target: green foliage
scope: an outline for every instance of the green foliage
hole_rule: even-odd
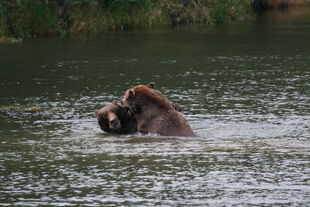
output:
[[[245,18],[249,16],[251,9],[251,0],[210,0],[210,8],[211,6],[210,13],[211,19],[215,24],[219,23],[230,22],[236,20],[236,19]]]
[[[157,21],[160,22],[160,18],[158,18],[161,14],[156,7],[155,1],[149,0],[93,0],[86,3],[83,1],[75,2],[74,6],[71,5],[71,10],[75,10],[72,12],[71,19],[73,23],[72,30],[99,32],[103,30],[110,29],[114,30],[116,29],[125,30],[130,28],[139,27],[146,27],[152,25],[152,23]]]
[[[137,26],[148,26],[148,21],[149,15],[152,10],[152,1],[150,0],[109,0],[107,1],[100,1],[104,3],[102,3],[102,7],[106,12],[111,19],[114,28],[119,28],[123,29],[130,28]]]
[[[201,23],[208,23],[209,15],[208,1],[204,0],[178,0],[172,1],[168,0],[164,0],[162,1],[163,7],[165,12],[169,15],[171,23],[174,25],[182,24]]]
[[[4,33],[5,28],[4,30],[5,25],[4,18],[4,8],[1,2],[0,5],[0,38],[3,34],[4,36],[5,31]]]
[[[232,21],[247,16],[250,9],[251,0],[0,0],[0,36],[6,35],[18,37],[30,37],[71,32],[88,32],[97,33],[106,30],[124,30],[137,27],[148,27],[152,25],[161,25],[168,24],[172,25],[183,24],[212,24]]]
[[[2,15],[1,19],[6,25],[6,32],[11,35],[16,35],[24,37],[31,36],[42,35],[52,33],[54,33],[56,29],[56,19],[54,15],[48,6],[47,1],[39,0],[2,0],[1,6],[2,10]]]

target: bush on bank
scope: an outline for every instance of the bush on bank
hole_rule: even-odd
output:
[[[233,21],[248,17],[251,11],[251,0],[0,0],[0,36],[21,37],[25,38],[58,34],[81,32],[97,33],[108,30],[125,30],[133,28],[141,28],[156,25],[201,24],[214,24]]]

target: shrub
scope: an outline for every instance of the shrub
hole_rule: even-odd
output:
[[[251,9],[251,0],[210,0],[210,11],[211,19],[215,24],[219,23],[235,21],[237,19],[241,19],[246,18],[249,16]]]
[[[1,22],[3,22],[6,24],[5,31],[11,35],[16,35],[25,37],[29,36],[33,36],[50,34],[55,32],[56,24],[56,19],[53,13],[48,6],[47,1],[39,0],[2,0],[1,6],[2,10]]]
[[[152,25],[162,25],[169,24],[173,25],[182,24],[213,24],[232,21],[238,19],[243,18],[248,16],[250,8],[251,0],[0,0],[0,35],[6,35],[18,37],[31,37],[68,32],[86,32],[97,33],[106,30],[124,30],[137,27],[148,27]]]

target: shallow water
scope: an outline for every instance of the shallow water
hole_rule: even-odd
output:
[[[310,115],[309,111],[310,79],[310,13],[308,8],[263,15],[253,22],[208,28],[198,27],[165,28],[119,33],[111,33],[93,37],[78,36],[68,39],[57,38],[29,40],[19,45],[0,45],[0,206],[240,206],[307,206],[310,202]],[[115,99],[119,100],[127,88],[140,84],[144,84],[154,80],[158,88],[172,101],[181,105],[193,129],[200,136],[196,138],[164,137],[153,135],[112,135],[101,132],[92,112]]]

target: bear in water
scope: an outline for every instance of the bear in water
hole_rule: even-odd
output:
[[[151,82],[147,84],[146,87],[147,87],[154,90],[154,92],[158,94],[158,95],[164,97],[165,99],[164,95],[160,92],[161,91],[155,90],[155,82]],[[173,103],[169,101],[169,102],[175,110],[179,111],[177,112],[182,112],[182,109],[180,105],[178,104]]]
[[[136,133],[138,130],[137,125],[137,121],[133,114],[129,109],[129,108],[124,106],[123,103],[119,104],[115,101],[113,101],[113,103],[105,106],[99,110],[95,110],[95,114],[97,118],[99,126],[100,126],[101,130],[110,133],[121,133],[125,134]],[[155,82],[151,82],[144,86],[150,89],[159,96],[164,98],[165,99],[166,99],[160,91],[156,90],[155,89]],[[172,103],[167,100],[172,107],[176,110],[180,112],[182,111],[181,107],[177,104]],[[133,109],[132,111],[136,113],[140,111],[141,110],[141,106],[137,104]]]
[[[144,133],[148,133],[159,134],[165,136],[196,136],[183,114],[176,110],[176,107],[163,96],[159,91],[155,90],[151,87],[143,85],[139,85],[134,87],[127,90],[124,96],[123,101],[124,107],[128,107],[131,114],[137,120],[138,128],[138,132]]]
[[[113,101],[113,103],[105,106],[99,110],[95,110],[95,114],[97,118],[99,126],[100,126],[101,130],[111,133],[128,133],[126,134],[138,132],[137,131],[137,123],[136,119],[132,116],[131,116],[129,112],[129,108],[123,106],[123,105],[119,104],[115,101]]]

